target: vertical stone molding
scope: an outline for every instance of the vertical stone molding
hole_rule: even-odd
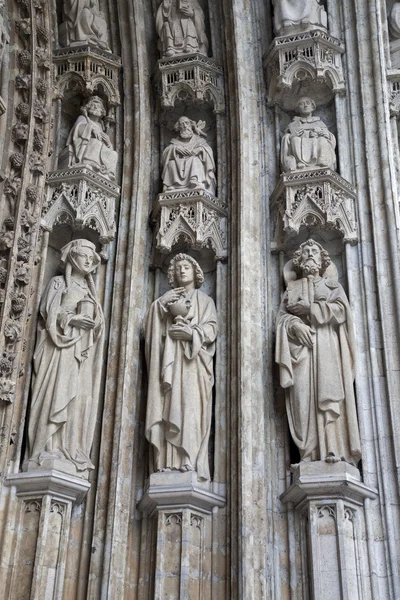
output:
[[[328,464],[324,460],[311,463],[303,462],[294,471],[292,484],[281,497],[281,501],[295,511],[300,523],[300,535],[297,541],[300,545],[302,555],[303,575],[303,596],[315,600],[365,600],[371,597],[371,589],[366,552],[366,532],[364,499],[376,499],[377,491],[363,484],[358,469],[344,462]]]
[[[8,477],[6,483],[14,489],[19,502],[19,508],[16,525],[18,532],[13,569],[8,598],[62,599],[65,574],[72,505],[83,498],[90,487],[89,483],[83,479],[54,470],[15,474]]]
[[[203,600],[211,597],[212,576],[214,572],[212,566],[212,513],[225,506],[225,497],[213,491],[213,485],[209,482],[199,482],[195,473],[168,472],[170,473],[155,473],[150,476],[144,495],[138,505],[138,509],[157,523],[154,598],[170,597],[179,600]]]

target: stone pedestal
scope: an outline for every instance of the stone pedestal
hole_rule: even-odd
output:
[[[223,69],[212,59],[200,54],[165,58],[158,61],[158,88],[161,99],[161,105],[165,108],[174,107],[177,101],[188,101],[196,104],[209,103],[217,114],[224,112],[225,105],[224,98]]]
[[[72,505],[83,498],[91,486],[86,480],[53,470],[44,470],[25,473],[20,473],[8,476],[7,485],[13,487],[20,502],[17,520],[18,536],[10,588],[10,597],[29,597],[35,600],[50,600],[63,598],[63,590]]]
[[[120,187],[108,179],[84,166],[77,166],[56,171],[49,173],[47,177],[48,190],[46,203],[42,215],[42,226],[45,230],[52,231],[55,226],[66,224],[70,226],[73,231],[79,231],[87,227],[98,232],[100,244],[108,244],[115,237],[115,203],[120,193]]]
[[[324,461],[300,463],[293,475],[293,483],[281,497],[282,502],[295,510],[300,521],[300,544],[306,591],[303,592],[313,600],[363,600],[370,597],[368,578],[364,575],[369,571],[363,567],[368,563],[365,545],[365,530],[364,499],[376,499],[377,491],[363,484],[358,469],[344,462],[329,464]]]
[[[154,598],[166,598],[200,600],[211,597],[212,557],[212,513],[225,505],[225,498],[213,490],[213,484],[209,482],[198,482],[196,472],[181,473],[173,471],[164,473],[155,473],[151,475],[143,497],[138,504],[138,509],[156,522],[156,545]]]
[[[341,57],[345,50],[342,42],[325,31],[317,28],[307,32],[292,34],[276,37],[264,59],[264,65],[269,75],[269,102],[279,104],[285,109],[291,109],[301,86],[303,96],[308,93],[308,87],[318,94],[318,102],[324,103],[329,100],[329,96],[338,93],[344,93],[345,85]]]
[[[203,189],[194,189],[187,191],[164,192],[158,195],[157,203],[156,220],[158,225],[157,236],[157,248],[164,252],[168,252],[181,238],[195,248],[211,247],[217,259],[225,258],[227,254],[227,241],[226,237],[227,219],[227,206],[212,194]]]
[[[355,209],[356,191],[354,187],[337,173],[328,168],[308,169],[282,174],[271,197],[271,207],[276,209],[277,217],[276,237],[278,244],[284,234],[297,234],[301,226],[314,227],[323,230],[336,230],[341,232],[345,242],[356,243],[358,238],[357,225]]]

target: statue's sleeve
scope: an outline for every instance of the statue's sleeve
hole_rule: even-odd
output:
[[[331,289],[329,295],[326,299],[317,299],[312,303],[310,311],[312,324],[318,326],[327,324],[340,325],[347,321],[348,302],[343,289],[338,283],[337,286],[335,289]]]
[[[286,308],[287,300],[287,291],[285,291],[281,304],[277,320],[276,336],[275,359],[280,368],[280,383],[283,388],[291,387],[293,383],[292,351],[291,353],[290,343],[295,341],[292,331],[293,324],[296,322],[302,322],[300,318],[288,313]]]
[[[75,315],[70,311],[63,311],[61,307],[62,295],[65,289],[65,285],[61,277],[54,277],[49,283],[46,289],[41,302],[40,313],[45,323],[45,328],[54,345],[59,348],[66,348],[76,344],[81,337],[81,330],[77,328],[68,327],[69,320]]]
[[[216,339],[218,331],[217,316],[215,305],[212,299],[208,296],[204,294],[197,297],[199,316],[198,322],[193,327],[193,335],[192,342],[185,342],[185,354],[187,358],[191,360],[197,357],[202,349],[204,350],[213,345]]]

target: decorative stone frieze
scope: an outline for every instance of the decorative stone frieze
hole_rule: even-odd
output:
[[[345,242],[356,243],[358,239],[356,214],[355,209],[356,190],[352,185],[335,172],[328,168],[283,173],[271,197],[271,205],[277,210],[277,241],[281,234],[297,234],[301,226],[314,227],[324,230],[337,230],[341,232]]]
[[[196,104],[209,103],[217,114],[223,113],[225,108],[223,72],[221,67],[213,59],[201,54],[192,54],[190,55],[176,56],[172,58],[162,58],[158,62],[157,86],[161,100],[161,105],[165,108],[172,108],[179,100]]]
[[[154,591],[154,597],[190,598],[192,600],[200,600],[211,597],[212,560],[212,515],[226,504],[224,496],[215,492],[210,482],[198,482],[196,473],[192,472],[181,473],[176,471],[167,473],[153,473],[150,477],[144,495],[138,505],[139,510],[156,522],[156,557]]]
[[[310,93],[309,87],[314,89],[314,97],[319,94],[323,103],[329,100],[329,94],[345,93],[345,83],[342,65],[341,56],[345,52],[344,44],[338,39],[321,29],[315,29],[311,31],[276,37],[264,59],[264,65],[268,72],[269,90],[268,99],[271,104],[279,104],[285,109],[293,109],[293,88],[301,86],[304,92]]]
[[[367,486],[362,482],[358,469],[344,462],[331,463],[321,462],[302,462],[294,472],[292,485],[281,496],[281,501],[294,511],[301,522],[298,532],[299,538],[297,542],[303,550],[302,563],[307,570],[310,586],[307,591],[311,600],[334,600],[350,598],[364,598],[365,585],[370,577],[365,577],[366,570],[363,558],[365,551],[366,525],[363,505],[366,499],[372,500],[377,497],[377,491]]]
[[[121,67],[121,59],[117,56],[88,44],[84,44],[79,46],[54,50],[53,60],[55,73],[55,92],[62,98],[67,90],[76,90],[90,96],[100,85],[104,88],[110,107],[115,107],[120,104],[119,83],[119,74]]]
[[[227,226],[227,205],[205,189],[195,189],[188,191],[181,191],[165,192],[158,195],[156,216],[157,228],[157,248],[163,252],[169,252],[174,245],[183,240],[191,246],[195,248],[211,247],[215,254],[216,259],[224,259],[227,255],[227,240],[226,236]]]
[[[99,235],[100,244],[107,244],[115,238],[115,203],[120,193],[120,187],[108,179],[86,167],[78,167],[55,171],[48,174],[47,179],[48,188],[47,198],[42,215],[42,225],[45,230],[52,231],[56,225],[67,224],[75,231],[79,231],[86,227],[95,230]]]

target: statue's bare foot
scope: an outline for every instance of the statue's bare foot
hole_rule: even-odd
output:
[[[331,464],[335,463],[340,462],[340,458],[337,457],[333,452],[329,452],[326,457],[325,460],[327,463]]]
[[[181,472],[183,472],[194,471],[194,467],[189,463],[184,465],[180,468]]]

